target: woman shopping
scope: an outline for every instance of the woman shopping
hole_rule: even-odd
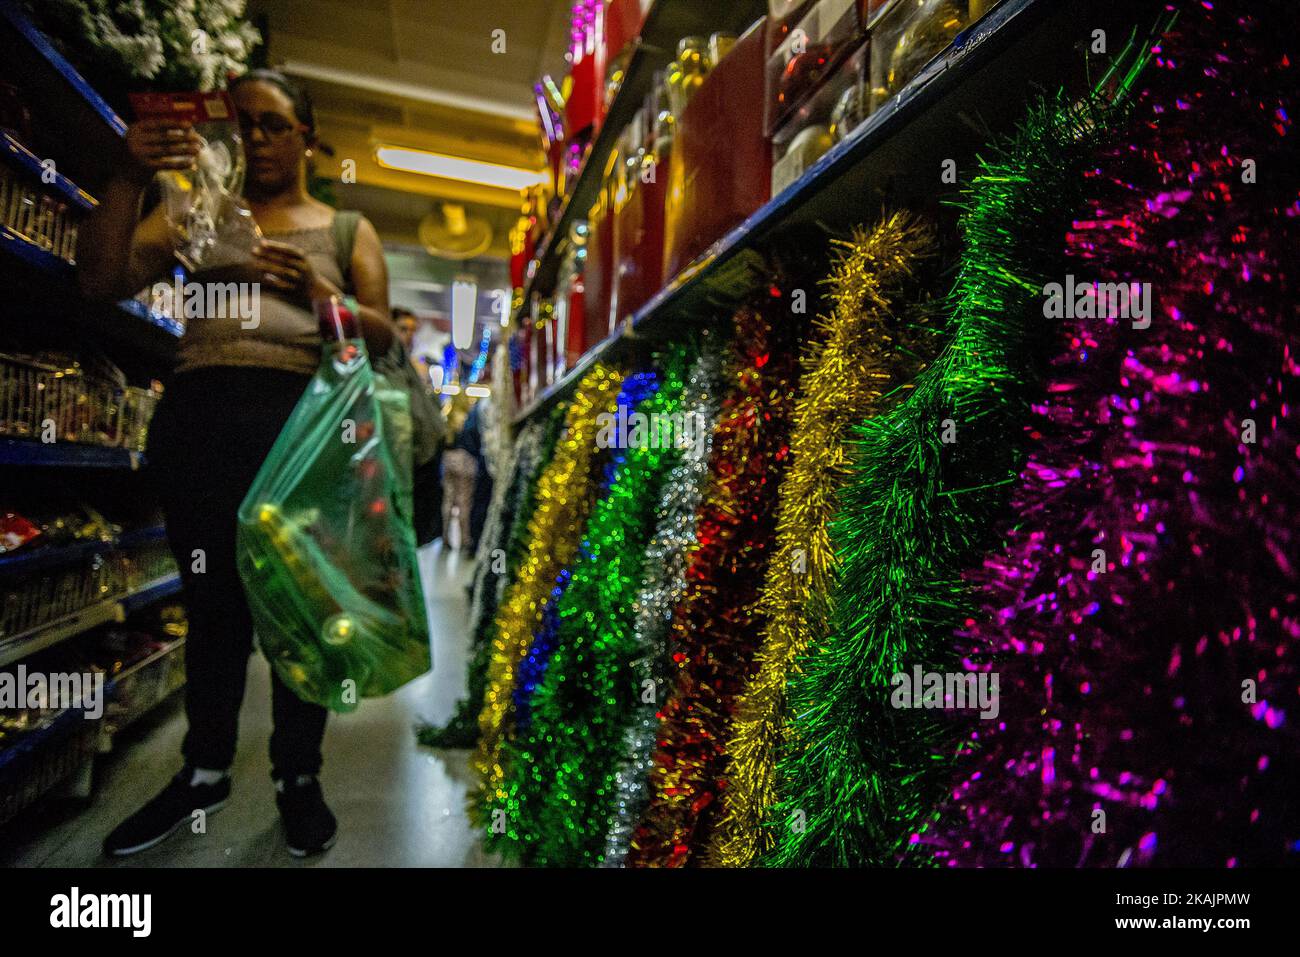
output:
[[[253,641],[253,625],[236,566],[236,515],[241,501],[317,367],[322,344],[311,302],[334,295],[351,294],[359,301],[362,329],[371,355],[384,355],[395,340],[387,304],[387,276],[378,235],[370,223],[354,213],[339,213],[307,194],[307,160],[318,146],[310,100],[278,72],[257,69],[230,84],[248,162],[244,197],[264,237],[243,266],[192,275],[190,281],[259,283],[259,320],[252,325],[234,316],[206,315],[189,319],[174,372],[150,429],[148,458],[164,510],[169,540],[181,571],[190,625],[186,653],[186,734],[182,749],[185,766],[161,792],[104,839],[105,854],[122,857],[154,846],[191,820],[194,811],[220,809],[230,794],[239,713]],[[127,132],[128,159],[83,233],[79,253],[81,283],[89,295],[116,300],[169,276],[175,264],[172,235],[161,203],[141,220],[139,207],[156,172],[192,169],[202,141],[191,127],[167,119],[135,123]],[[327,709],[301,700],[273,672],[271,764],[288,849],[297,857],[325,851],[335,842],[338,823],[325,802],[318,779]]]

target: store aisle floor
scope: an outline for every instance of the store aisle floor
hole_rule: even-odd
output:
[[[467,751],[432,750],[417,745],[413,728],[423,720],[443,722],[463,692],[468,648],[468,586],[472,570],[470,561],[445,553],[438,542],[421,552],[433,639],[434,671],[384,699],[365,701],[354,715],[331,717],[325,743],[324,792],[340,821],[339,841],[329,853],[303,862],[288,854],[279,828],[266,750],[270,727],[269,668],[259,653],[251,658],[248,688],[242,712],[232,798],[225,808],[210,817],[206,835],[183,830],[158,847],[123,861],[108,862],[99,854],[100,841],[114,825],[160,789],[179,766],[179,746],[186,726],[178,698],[144,727],[130,730],[117,744],[117,752],[102,760],[93,802],[82,810],[54,810],[42,816],[28,815],[0,832],[0,866],[214,867],[227,866],[492,866],[465,814],[465,795],[470,782]]]

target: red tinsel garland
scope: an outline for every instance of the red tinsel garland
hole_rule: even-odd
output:
[[[706,850],[716,819],[724,765],[724,748],[735,699],[751,674],[761,631],[755,612],[764,569],[774,536],[778,487],[788,456],[787,438],[797,377],[799,319],[784,308],[787,298],[774,295],[762,310],[745,307],[736,314],[733,352],[727,381],[731,383],[715,432],[709,482],[697,515],[697,546],[690,559],[686,592],[674,615],[671,643],[675,675],[662,720],[650,783],[651,802],[631,842],[627,866],[684,866]]]

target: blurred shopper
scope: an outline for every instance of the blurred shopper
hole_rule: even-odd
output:
[[[418,316],[406,309],[395,307],[391,312],[401,346],[402,355],[391,357],[395,363],[406,363],[405,374],[414,380],[413,388],[417,388],[428,400],[419,404],[428,408],[413,416],[415,455],[413,486],[414,525],[417,544],[424,545],[443,535],[443,485],[441,474],[443,452],[451,436],[442,412],[434,398],[427,364],[413,355],[412,349],[419,323]]]
[[[470,521],[475,482],[478,470],[477,454],[480,446],[476,429],[469,427],[469,402],[462,393],[453,399],[449,420],[455,435],[442,460],[442,471],[444,486],[444,509],[443,514],[444,542],[447,546],[468,552],[471,546]]]
[[[469,524],[469,548],[476,552],[485,524],[492,497],[493,479],[486,456],[485,432],[489,399],[478,399],[471,409],[466,421],[465,429],[471,430],[472,439],[465,447],[475,458],[476,470],[471,500]]]

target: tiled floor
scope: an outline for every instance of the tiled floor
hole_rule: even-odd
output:
[[[111,863],[100,856],[99,842],[116,823],[159,790],[180,765],[179,747],[184,731],[183,711],[173,704],[143,727],[133,728],[100,763],[93,800],[83,808],[56,807],[44,813],[26,814],[0,831],[0,866],[208,867],[215,866],[492,866],[465,814],[465,796],[469,781],[468,752],[435,750],[417,746],[413,728],[423,720],[443,722],[463,691],[468,639],[468,560],[444,553],[438,542],[421,552],[433,641],[434,671],[386,698],[366,701],[354,715],[332,716],[325,740],[324,791],[341,824],[337,846],[318,858],[300,862],[288,855],[279,828],[265,749],[270,730],[269,670],[260,654],[251,659],[248,690],[242,711],[240,749],[234,769],[234,792],[228,805],[209,819],[207,833],[198,836],[186,828],[158,847],[129,859]]]

